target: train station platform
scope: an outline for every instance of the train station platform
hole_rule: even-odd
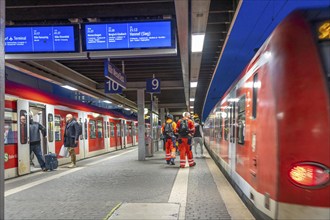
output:
[[[22,177],[12,179],[5,181],[5,219],[241,219],[255,219],[248,210],[208,154],[204,153],[205,157],[195,158],[197,165],[193,167],[179,168],[179,161],[177,156],[176,165],[167,165],[164,159],[164,151],[156,152],[153,157],[148,158],[144,161],[137,161],[138,151],[136,147],[126,149],[79,161],[76,168],[69,169],[66,164],[53,171],[33,173]]]

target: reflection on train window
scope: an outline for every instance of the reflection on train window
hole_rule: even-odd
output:
[[[106,121],[104,121],[104,130],[105,128],[104,134],[105,132],[104,137],[107,138],[108,136],[107,128]]]
[[[121,131],[120,124],[116,124],[117,130],[117,137],[120,137],[121,136],[121,132],[120,129]]]
[[[114,125],[115,124],[111,122],[110,125],[110,136],[113,137],[115,136]]]
[[[107,135],[109,139],[110,137],[110,124],[107,120]]]
[[[89,120],[90,135],[91,140],[92,139],[95,139],[96,137],[96,124],[95,120]]]
[[[98,134],[98,138],[102,138],[103,136],[103,128],[102,121],[97,121]]]
[[[80,124],[82,129],[82,118],[79,118],[79,122],[78,120],[79,126]],[[83,132],[81,136],[80,134],[80,140],[83,140]]]
[[[220,117],[219,121],[220,119],[220,141],[223,137],[223,117],[222,113],[224,112],[221,112]]]
[[[48,114],[48,140],[49,142],[53,142],[54,141],[54,137],[53,132],[54,132],[54,128],[53,124],[54,124],[53,120],[53,116],[52,114]]]
[[[132,123],[132,136],[135,136],[136,134],[136,127],[134,123]]]
[[[55,115],[54,119],[55,125],[54,124],[55,136],[55,141],[60,141],[61,139],[61,117],[59,115]]]
[[[245,95],[239,99],[238,104],[238,125],[237,129],[238,139],[238,143],[243,145],[244,144],[245,132],[245,123],[246,117],[245,112],[245,99],[246,101]]]
[[[88,129],[87,128],[87,119],[85,119],[84,126],[84,136],[86,141],[88,136],[87,133]]]
[[[125,136],[128,136],[128,131],[127,124],[125,124],[124,127]]]
[[[18,132],[17,125],[17,114],[18,113],[14,112],[5,111],[5,115],[4,134],[4,144],[13,144],[17,143],[17,130]]]
[[[224,124],[225,122],[224,131],[224,138],[227,142],[229,139],[229,128],[230,130],[229,125],[229,121],[230,113],[228,108],[226,108],[225,111],[226,119],[225,117]]]
[[[22,144],[26,144],[27,142],[27,123],[26,125],[27,119],[27,112],[25,110],[21,110],[20,113],[20,143]]]
[[[253,78],[253,98],[252,102],[253,100],[252,107],[252,115],[253,119],[256,119],[257,115],[257,104],[258,92],[260,85],[260,83],[258,81],[258,73],[256,73]]]

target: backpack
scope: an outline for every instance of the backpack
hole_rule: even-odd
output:
[[[189,132],[188,125],[188,121],[186,120],[181,120],[180,126],[179,127],[179,131],[178,131],[180,135],[181,136],[186,137],[184,136],[188,136]]]
[[[164,128],[164,132],[165,138],[170,138],[174,135],[173,130],[172,123],[174,122],[169,122],[171,123],[166,123]]]

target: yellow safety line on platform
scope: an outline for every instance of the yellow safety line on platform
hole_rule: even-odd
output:
[[[116,210],[121,206],[122,202],[121,202],[115,206],[107,215],[103,220],[108,220],[115,211]]]

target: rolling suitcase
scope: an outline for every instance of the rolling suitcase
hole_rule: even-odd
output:
[[[51,170],[57,169],[58,165],[57,155],[55,153],[51,153],[51,152],[45,155],[45,165],[46,169],[50,170],[53,171]]]

